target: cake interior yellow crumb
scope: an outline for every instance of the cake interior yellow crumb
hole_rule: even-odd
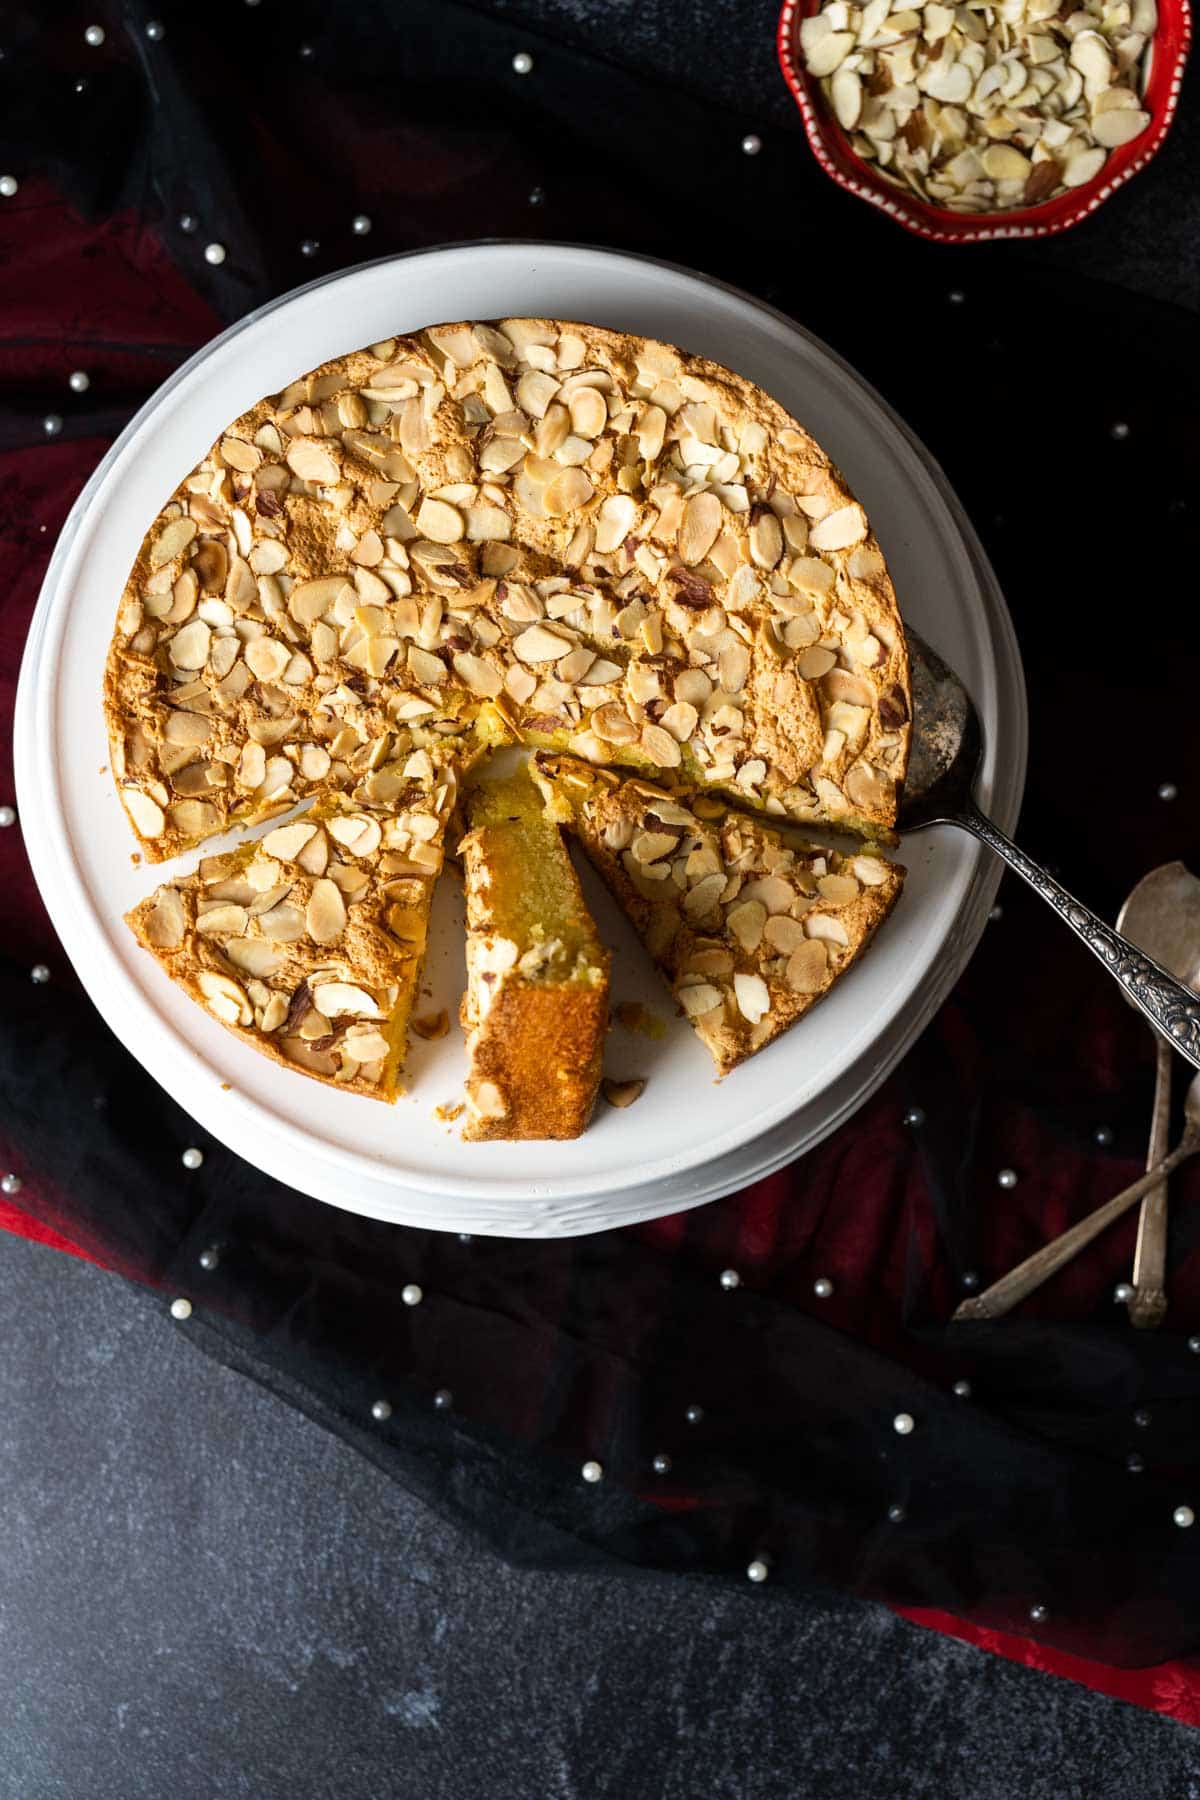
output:
[[[506,779],[481,783],[469,796],[468,815],[472,829],[488,832],[490,931],[516,943],[522,972],[529,979],[556,983],[577,982],[593,985],[604,977],[603,954],[580,894],[557,826],[545,815],[543,796],[523,769]]]

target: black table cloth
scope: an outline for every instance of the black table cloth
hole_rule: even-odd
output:
[[[1130,1266],[1133,1217],[1111,1231],[1004,1324],[948,1327],[952,1306],[1133,1178],[1143,1157],[1154,1059],[1148,1030],[1050,912],[1013,883],[957,991],[903,1065],[853,1120],[793,1168],[713,1206],[638,1229],[563,1243],[512,1243],[399,1230],[335,1212],[273,1183],[201,1135],[100,1023],[53,937],[27,872],[18,824],[0,833],[3,876],[2,1153],[12,1207],[192,1311],[180,1329],[279,1391],[515,1560],[740,1578],[756,1562],[774,1584],[831,1583],[1131,1668],[1193,1653],[1200,1642],[1200,1535],[1172,1523],[1177,1505],[1200,1507],[1198,1174],[1185,1169],[1173,1183],[1170,1316],[1162,1333],[1135,1333],[1111,1294]],[[986,541],[1010,600],[1026,665],[1033,725],[1022,838],[1103,914],[1155,863],[1198,859],[1196,336],[1188,271],[1141,281],[1141,221],[1190,204],[1176,145],[1069,240],[953,252],[917,242],[828,184],[772,92],[760,154],[742,151],[760,95],[727,106],[709,73],[672,87],[576,46],[447,3],[314,9],[229,3],[220,7],[16,9],[6,25],[2,161],[19,185],[0,205],[4,605],[0,689],[9,718],[20,651],[54,533],[108,441],[164,376],[224,323],[316,273],[374,255],[489,234],[593,241],[669,257],[756,291],[826,338],[879,387],[939,457]],[[1132,286],[1096,279],[1108,256]]]

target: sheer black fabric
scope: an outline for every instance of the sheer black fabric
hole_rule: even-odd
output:
[[[1114,1230],[1008,1323],[966,1330],[946,1325],[967,1276],[987,1282],[1134,1176],[1143,1153],[1153,1064],[1148,1032],[1046,908],[1004,885],[1003,910],[947,1008],[858,1118],[788,1172],[693,1215],[568,1243],[513,1243],[398,1230],[331,1210],[271,1182],[204,1136],[104,1029],[51,937],[11,830],[0,834],[5,916],[0,1048],[5,1166],[22,1178],[19,1204],[131,1278],[194,1302],[187,1329],[211,1352],[286,1396],[508,1556],[531,1563],[738,1577],[759,1556],[782,1585],[826,1584],[1028,1632],[1099,1658],[1133,1666],[1192,1651],[1200,1640],[1200,1535],[1172,1524],[1175,1506],[1200,1503],[1200,1360],[1186,1340],[1200,1324],[1199,1179],[1185,1170],[1174,1185],[1170,1318],[1160,1334],[1134,1333],[1110,1295],[1129,1270],[1133,1221]],[[3,217],[4,689],[7,704],[46,546],[104,442],[174,365],[221,323],[318,272],[371,255],[488,233],[599,241],[687,262],[759,293],[821,334],[871,378],[938,455],[984,536],[1009,596],[1026,660],[1033,726],[1024,838],[1108,917],[1147,868],[1179,856],[1199,867],[1195,502],[1196,330],[1188,312],[1093,280],[1095,232],[1120,233],[1154,170],[1069,243],[950,253],[914,241],[831,187],[784,124],[756,159],[739,150],[753,117],[631,71],[451,4],[370,5],[348,8],[229,7],[227,29],[196,8],[155,6],[166,36],[148,40],[141,10],[112,15],[105,47],[84,51],[80,18],[17,10],[8,29],[4,163],[23,172],[22,204]],[[90,391],[64,404],[64,373],[91,368]],[[516,50],[534,54],[533,76],[511,73]],[[65,425],[48,445],[40,421],[52,409]],[[219,269],[201,257],[212,240],[229,252]],[[195,1143],[206,1160],[184,1172],[180,1152]]]

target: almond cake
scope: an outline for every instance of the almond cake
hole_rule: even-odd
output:
[[[526,770],[506,780],[483,782],[467,796],[469,832],[460,845],[466,894],[468,984],[461,1008],[468,1053],[466,1138],[572,1138],[585,1129],[596,1100],[608,1011],[609,954],[600,944],[557,825],[547,816],[540,792]]]
[[[171,976],[216,1017],[256,1048],[295,1069],[358,1093],[391,1101],[400,1089],[408,1022],[421,973],[430,906],[454,795],[453,778],[413,780],[395,797],[395,810],[381,816],[359,810],[349,796],[325,796],[307,813],[228,853],[201,858],[198,871],[161,887],[127,916],[134,933]]]
[[[590,325],[512,318],[435,326],[334,359],[238,417],[162,508],[143,541],[122,596],[103,680],[112,772],[144,857],[162,862],[235,826],[267,822],[311,801],[373,817],[383,835],[421,769],[458,774],[491,746],[516,741],[701,793],[725,793],[749,810],[889,840],[909,750],[910,694],[904,635],[890,579],[865,514],[826,455],[784,410],[746,378],[667,344]],[[201,876],[175,885],[185,920],[180,943],[149,946],[189,983],[204,969],[244,987],[218,933],[198,930]],[[390,1054],[365,1062],[330,1045],[303,1054],[324,1078],[387,1097],[397,1080],[400,994],[386,1022]],[[305,960],[290,947],[282,969],[236,1003],[236,1026],[274,1054],[295,1035],[263,1028],[270,1002]],[[370,869],[366,917],[385,878]],[[250,939],[261,930],[245,902]]]
[[[567,757],[537,756],[535,774],[545,790],[551,814],[572,829],[668,981],[674,995],[723,1076],[798,1020],[857,959],[899,896],[905,871],[868,846],[850,855],[784,840],[781,834],[711,796],[671,792]]]

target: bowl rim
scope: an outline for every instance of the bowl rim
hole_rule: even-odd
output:
[[[1058,234],[1095,212],[1104,201],[1146,167],[1161,147],[1176,114],[1193,32],[1191,0],[1171,0],[1180,41],[1161,73],[1151,64],[1150,82],[1162,81],[1165,90],[1142,143],[1118,147],[1132,152],[1115,173],[1109,173],[1112,155],[1093,181],[1041,205],[994,215],[960,214],[919,199],[882,181],[843,140],[844,135],[817,99],[797,48],[797,22],[819,9],[816,0],[783,0],[776,31],[776,49],[781,71],[799,111],[810,148],[821,168],[837,185],[886,214],[914,234],[932,242],[953,243],[1042,238]]]

